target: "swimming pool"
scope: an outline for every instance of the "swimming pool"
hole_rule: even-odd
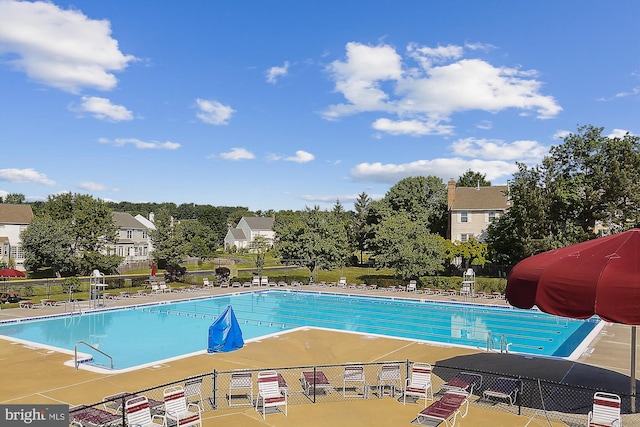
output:
[[[14,321],[0,325],[0,335],[73,352],[76,343],[83,341],[112,356],[115,369],[124,369],[206,351],[209,326],[228,305],[232,306],[240,325],[245,341],[302,327],[315,327],[486,349],[487,343],[502,340],[509,344],[509,351],[539,355],[568,357],[597,325],[597,320],[577,320],[560,318],[536,311],[526,311],[503,307],[391,297],[371,297],[314,292],[270,290],[219,296],[101,311],[73,316],[61,316],[44,320]],[[92,354],[94,364],[108,366],[110,360],[86,346],[78,347],[78,351]]]

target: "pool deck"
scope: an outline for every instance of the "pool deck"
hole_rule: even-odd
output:
[[[69,355],[0,339],[0,375],[4,384],[0,389],[0,403],[26,403],[31,404],[64,403],[72,405],[99,402],[105,396],[124,391],[135,391],[217,370],[272,368],[277,367],[409,359],[432,363],[453,357],[481,353],[481,351],[448,346],[438,346],[412,341],[358,335],[310,329],[247,343],[242,349],[229,353],[204,354],[172,361],[161,365],[118,374],[101,374],[82,369],[77,371],[63,364],[71,359]],[[287,417],[280,415],[269,415],[264,421],[253,408],[235,408],[203,413],[203,427],[218,426],[374,426],[409,425],[422,407],[415,404],[403,405],[393,399],[372,399],[367,400],[290,406]],[[576,362],[611,370],[629,376],[630,367],[630,327],[607,323]],[[485,426],[505,427],[526,425],[528,418],[471,405],[467,417],[457,422],[459,426]],[[190,293],[166,293],[137,298],[107,300],[108,308],[250,290],[234,288],[215,289]],[[436,296],[403,292],[394,293],[351,289],[305,287],[301,290],[412,298],[464,301],[464,297]],[[4,320],[65,313],[64,305],[33,309],[0,309],[0,320]],[[467,302],[504,305],[504,300],[468,297]],[[536,377],[537,372],[530,372],[530,377]],[[543,364],[535,369],[545,369]]]

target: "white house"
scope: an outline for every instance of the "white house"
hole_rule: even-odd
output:
[[[224,240],[224,244],[225,250],[235,247],[239,249],[248,248],[257,236],[262,236],[272,246],[275,236],[275,232],[273,231],[274,217],[242,217],[236,228],[229,228]]]
[[[130,263],[134,262],[147,261],[151,259],[150,255],[152,250],[148,227],[130,214],[123,212],[113,212],[113,219],[118,228],[118,239],[113,249],[116,255],[124,257],[123,263]]]
[[[489,225],[506,211],[510,205],[507,195],[508,186],[488,186],[466,187],[457,187],[455,182],[452,178],[448,183],[448,198],[449,220],[448,238],[452,241],[465,242],[472,237],[482,243],[486,236],[486,231]]]
[[[30,223],[33,218],[33,212],[30,204],[8,204],[0,203],[0,259],[9,265],[10,258],[13,263],[12,267],[25,272],[24,263],[24,256],[20,234]]]

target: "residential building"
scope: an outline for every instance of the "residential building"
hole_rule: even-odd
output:
[[[249,248],[251,244],[257,236],[261,236],[265,238],[266,242],[272,245],[275,237],[275,232],[273,231],[274,217],[242,217],[236,228],[229,228],[224,240],[225,251],[235,246],[238,249]]]
[[[14,268],[25,272],[24,263],[24,256],[20,234],[30,223],[33,218],[33,212],[30,204],[6,204],[0,203],[0,259],[8,264],[11,262]]]
[[[449,213],[448,236],[451,241],[466,242],[472,237],[481,243],[485,240],[487,227],[508,209],[510,202],[506,194],[508,185],[496,186],[458,187],[452,178],[448,183],[448,209]]]
[[[113,219],[118,228],[118,239],[114,248],[116,255],[124,257],[123,264],[150,260],[152,248],[149,233],[149,227],[128,213],[122,212],[113,212]]]

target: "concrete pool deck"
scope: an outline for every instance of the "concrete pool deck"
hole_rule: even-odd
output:
[[[456,357],[484,353],[477,350],[427,344],[389,338],[374,338],[346,333],[313,330],[299,331],[246,344],[242,349],[231,353],[205,354],[173,361],[156,367],[118,374],[100,374],[82,369],[78,371],[62,364],[70,359],[69,355],[15,343],[2,339],[0,343],[0,373],[3,385],[0,389],[0,403],[44,404],[48,403],[87,404],[98,402],[105,396],[126,390],[135,391],[213,371],[246,368],[252,369],[355,362],[370,362],[407,359],[432,363]],[[264,421],[256,411],[247,407],[205,412],[203,422],[205,427],[221,425],[230,426],[350,426],[355,425],[368,426],[410,425],[422,406],[411,404],[403,405],[392,399],[373,399],[369,400],[289,406],[289,416],[271,415]],[[629,326],[607,324],[579,358],[578,362],[629,375],[630,339]],[[468,416],[457,423],[462,426],[517,426],[526,424],[527,418],[471,405]],[[190,293],[169,293],[133,299],[106,300],[110,307],[235,292],[237,288],[217,289]],[[316,288],[304,286],[303,290],[325,291],[440,300],[463,299],[462,297],[440,297],[402,292],[394,294],[383,292],[333,288]],[[6,309],[0,311],[0,320],[64,313],[63,305],[33,309]],[[473,299],[475,303],[504,304],[503,300]]]

